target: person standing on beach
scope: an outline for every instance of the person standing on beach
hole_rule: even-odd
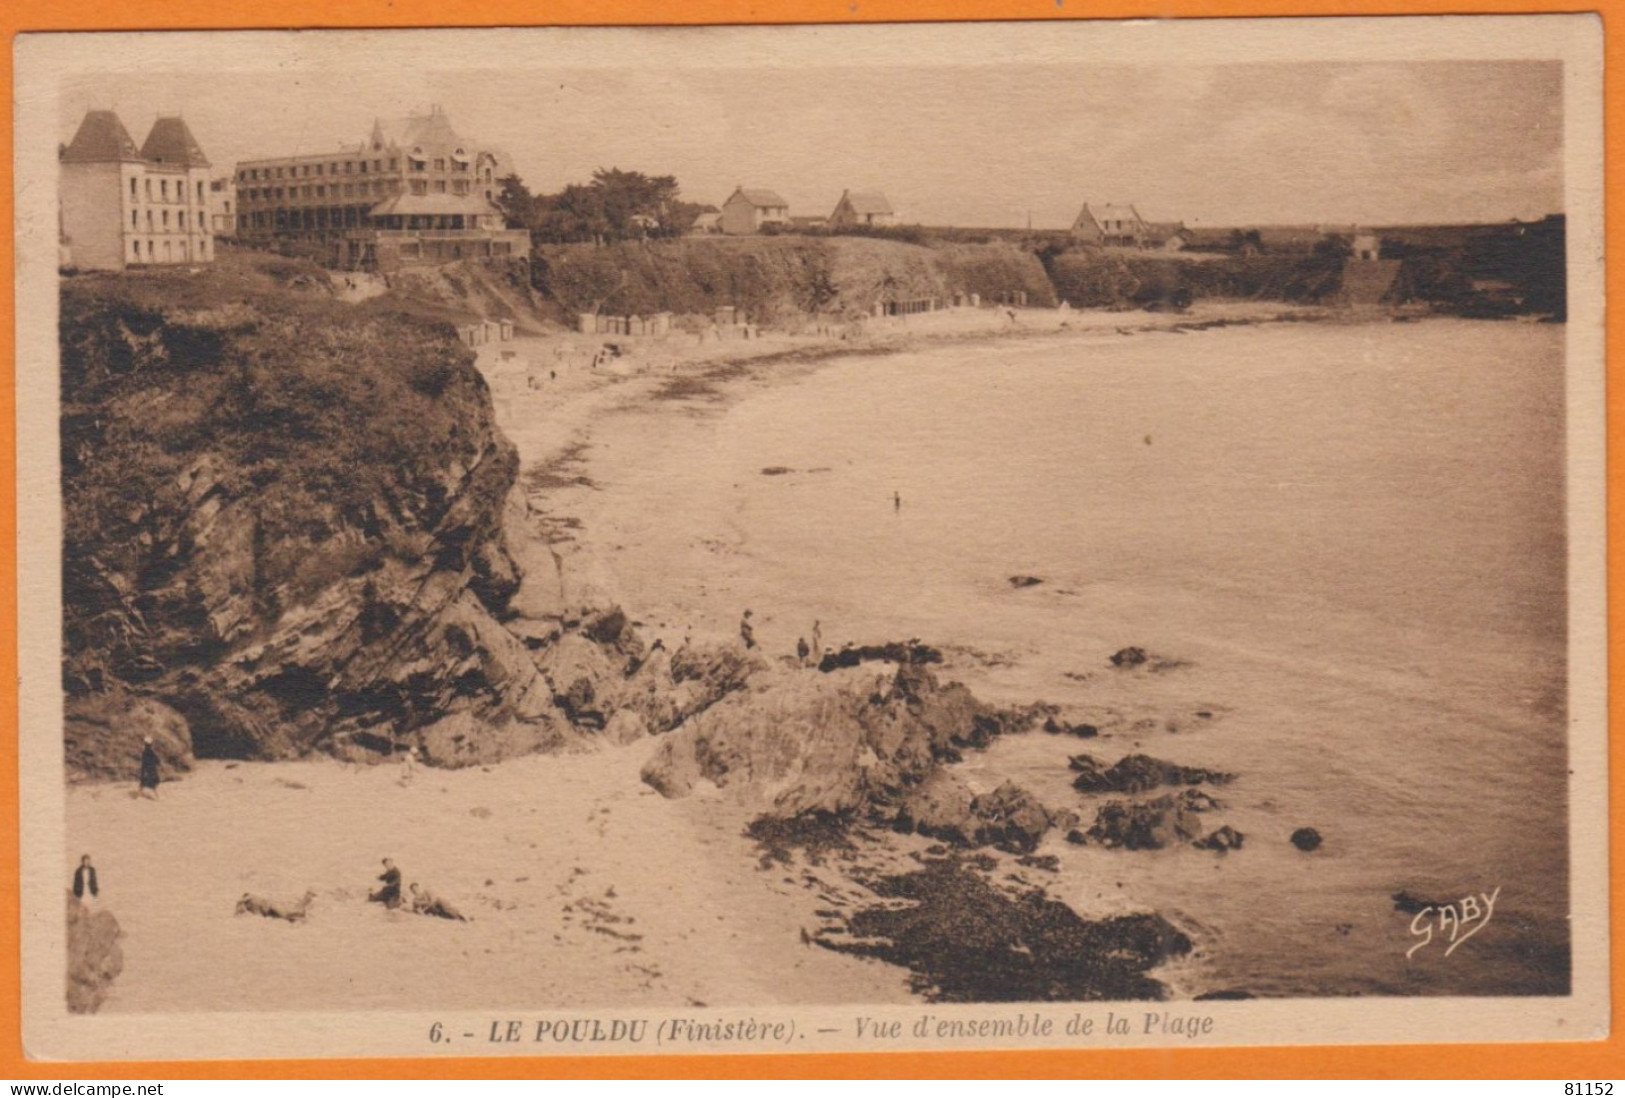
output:
[[[368,901],[382,903],[389,909],[395,909],[402,904],[401,887],[402,874],[390,858],[385,858],[381,861],[386,871],[378,877],[383,886],[369,893]]]
[[[138,795],[149,796],[153,799],[157,799],[157,792],[160,779],[159,770],[159,758],[154,748],[152,737],[146,736],[140,763]]]
[[[798,638],[797,647],[797,654],[799,665],[806,666],[810,653],[810,648],[805,638]]]
[[[821,636],[821,623],[818,619],[814,621],[811,632],[811,654],[815,663],[822,660],[823,650]]]
[[[900,492],[894,491],[894,513],[900,513],[901,505],[901,501]]]
[[[403,786],[410,785],[415,775],[418,753],[415,745],[409,747],[403,758],[399,784]]]
[[[73,894],[79,900],[87,903],[95,900],[99,894],[96,870],[91,863],[91,857],[87,854],[82,856],[81,862],[75,871],[73,881]]]
[[[747,651],[756,647],[753,630],[750,620],[752,616],[751,610],[745,609],[740,622],[739,630],[741,638]]]

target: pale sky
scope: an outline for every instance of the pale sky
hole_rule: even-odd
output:
[[[1206,225],[1336,222],[1375,224],[1536,218],[1563,209],[1562,68],[1556,61],[1173,64],[1055,63],[908,63],[695,68],[672,64],[509,71],[412,71],[373,56],[346,75],[263,72],[130,72],[64,80],[59,103],[63,142],[89,107],[115,107],[139,144],[158,113],[182,113],[220,175],[239,159],[324,151],[363,139],[375,116],[395,117],[439,103],[465,139],[506,149],[531,189],[550,192],[608,166],[677,176],[684,198],[719,205],[736,184],[776,189],[796,214],[828,214],[844,188],[883,190],[905,222],[983,226],[1068,226],[1082,203],[1133,202],[1146,218]]]

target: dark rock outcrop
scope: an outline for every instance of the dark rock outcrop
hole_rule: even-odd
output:
[[[1069,758],[1069,768],[1079,772],[1073,783],[1075,790],[1091,793],[1136,793],[1150,790],[1162,785],[1224,784],[1234,780],[1234,775],[1205,769],[1181,766],[1141,754],[1126,755],[1108,768],[1103,768],[1099,760],[1085,753]]]
[[[1243,845],[1245,836],[1228,825],[1223,825],[1203,838],[1193,843],[1195,847],[1223,852],[1234,849],[1240,849]]]
[[[1119,650],[1110,657],[1111,662],[1115,667],[1122,668],[1136,667],[1146,663],[1149,657],[1143,648],[1131,646]]]
[[[1052,735],[1069,735],[1081,738],[1093,738],[1099,735],[1099,728],[1092,724],[1084,723],[1072,724],[1052,716],[1046,719],[1042,727],[1045,732]]]
[[[1294,831],[1290,837],[1291,843],[1301,851],[1308,852],[1317,849],[1322,845],[1323,839],[1317,830],[1311,827],[1304,827]]]
[[[95,1013],[105,1000],[110,985],[123,970],[124,960],[119,942],[122,932],[116,919],[109,910],[88,907],[70,892],[67,896],[67,954],[66,995],[68,1010],[73,1013]]]
[[[940,650],[915,641],[905,642],[890,642],[876,645],[848,646],[826,653],[819,662],[818,669],[826,673],[839,669],[855,667],[864,662],[875,661],[887,661],[900,664],[931,664],[943,662]]]
[[[1212,806],[1211,798],[1192,797],[1193,790],[1177,795],[1167,795],[1143,802],[1112,801],[1100,807],[1087,838],[1106,847],[1119,847],[1132,850],[1160,849],[1169,845],[1193,841],[1202,838],[1204,828],[1198,814]]]

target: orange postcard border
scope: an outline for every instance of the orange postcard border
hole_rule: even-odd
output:
[[[396,1078],[456,1079],[613,1078],[1487,1078],[1610,1079],[1625,1075],[1625,1036],[1616,1025],[1607,1041],[1576,1043],[962,1052],[781,1055],[197,1061],[53,1064],[27,1061],[21,1044],[18,727],[18,613],[15,371],[17,363],[14,280],[0,284],[0,480],[0,778],[0,926],[0,1078],[54,1080]],[[1594,13],[1602,20],[1604,37],[1605,239],[1608,254],[1625,251],[1625,219],[1615,216],[1625,204],[1625,183],[1616,169],[1625,159],[1625,100],[1608,94],[1625,68],[1625,35],[1611,15],[1625,16],[1622,0],[1594,0],[1590,6],[1553,0],[1067,0],[690,0],[679,6],[631,0],[479,0],[456,7],[437,0],[15,0],[0,6],[6,48],[0,56],[0,145],[0,220],[14,224],[14,122],[13,47],[18,33],[42,31],[836,23],[1319,16]],[[1607,531],[1611,545],[1625,539],[1625,451],[1614,444],[1625,409],[1625,370],[1618,353],[1608,353]],[[1610,729],[1625,710],[1620,690],[1625,654],[1611,639],[1625,612],[1625,565],[1608,553]],[[1625,954],[1625,877],[1610,857],[1612,1003],[1625,999],[1618,958]],[[1610,846],[1625,840],[1625,785],[1609,783]],[[1625,300],[1625,271],[1609,263],[1604,282],[1608,299]],[[1615,349],[1625,335],[1625,317],[1608,312],[1605,346]],[[15,238],[0,233],[0,268],[15,271]],[[1616,773],[1625,747],[1610,742],[1609,774]]]

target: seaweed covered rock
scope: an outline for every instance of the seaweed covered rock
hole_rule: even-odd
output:
[[[1191,797],[1188,792],[1180,795],[1167,795],[1143,802],[1111,801],[1101,807],[1087,835],[1091,841],[1107,847],[1119,847],[1132,850],[1155,849],[1196,840],[1202,838],[1204,827],[1198,815],[1213,805],[1211,798]]]
[[[979,843],[986,843],[1015,854],[1029,854],[1037,847],[1051,826],[1051,815],[1032,795],[1014,783],[1007,781],[990,793],[978,796],[970,807],[977,820],[976,837]]]
[[[1233,780],[1235,775],[1201,768],[1180,766],[1142,754],[1127,755],[1111,766],[1104,768],[1099,760],[1086,753],[1069,758],[1070,769],[1079,772],[1072,785],[1081,792],[1098,793],[1106,792],[1133,793],[1148,791],[1162,785],[1224,784]]]
[[[877,902],[840,916],[838,925],[821,928],[812,940],[827,949],[877,958],[909,968],[914,990],[933,1002],[1014,1002],[1158,999],[1166,997],[1166,987],[1147,973],[1158,964],[1191,951],[1190,939],[1157,914],[1134,914],[1090,922],[1039,889],[995,885],[966,858],[927,861],[918,871],[865,881]]]

